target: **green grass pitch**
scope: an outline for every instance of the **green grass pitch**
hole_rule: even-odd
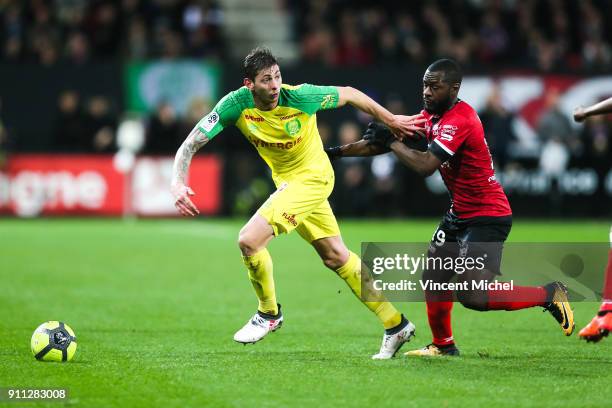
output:
[[[371,361],[369,356],[378,350],[382,332],[376,320],[352,295],[341,280],[325,269],[313,250],[295,234],[275,240],[269,247],[275,263],[277,292],[285,314],[285,326],[256,345],[244,346],[232,342],[232,334],[255,312],[255,298],[235,245],[242,220],[154,220],[142,221],[59,219],[21,221],[0,219],[0,387],[69,388],[68,406],[99,407],[205,407],[362,406],[366,407],[457,406],[553,407],[584,406],[602,407],[610,403],[610,374],[612,367],[612,337],[597,345],[580,342],[576,334],[567,339],[552,318],[538,308],[516,312],[474,312],[457,305],[454,314],[455,337],[464,355],[456,359],[409,359],[402,356],[389,361]],[[414,221],[340,221],[343,235],[349,247],[358,252],[360,241],[428,241],[438,221],[433,219]],[[509,240],[518,242],[533,241],[607,241],[609,221],[541,222],[517,219]],[[37,362],[28,350],[31,332],[45,320],[63,320],[73,327],[79,339],[75,361],[64,364]],[[430,338],[423,303],[402,303],[397,306],[417,325],[417,337],[402,350],[427,344]],[[597,309],[596,303],[575,304],[577,329],[584,327]],[[20,407],[44,405],[20,403]]]

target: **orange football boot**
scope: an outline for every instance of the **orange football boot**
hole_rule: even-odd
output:
[[[582,329],[579,333],[579,337],[586,340],[588,342],[596,342],[600,341],[603,337],[607,337],[612,330],[612,312],[606,312],[603,316],[597,315],[593,318],[589,324]]]

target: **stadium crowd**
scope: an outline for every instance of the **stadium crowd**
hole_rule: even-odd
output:
[[[399,2],[392,0],[367,1],[359,0],[279,0],[293,22],[295,40],[301,47],[302,61],[339,65],[362,65],[385,63],[425,62],[442,55],[456,59],[465,67],[502,67],[508,65],[550,71],[586,69],[606,73],[612,63],[612,11],[607,0],[460,0]],[[28,0],[2,0],[0,4],[0,38],[2,62],[34,61],[49,66],[62,59],[78,64],[94,59],[122,58],[129,59],[199,57],[222,59],[227,56],[223,32],[224,15],[218,1],[212,0]]]
[[[82,64],[95,60],[124,58],[129,59],[190,57],[223,59],[226,48],[221,33],[222,13],[215,0],[158,0],[154,1],[132,0],[113,1],[63,0],[52,1],[42,0],[2,0],[0,4],[0,22],[1,62],[35,62],[45,65],[52,65],[60,61]]]
[[[575,0],[463,0],[398,2],[393,0],[367,1],[332,0],[290,1],[294,15],[296,38],[301,40],[302,58],[306,61],[335,65],[360,65],[415,62],[424,63],[440,56],[453,58],[469,69],[483,66],[506,68],[508,64],[515,68],[538,69],[542,71],[570,71],[579,69],[606,73],[612,64],[611,44],[612,40],[612,13],[609,1]]]

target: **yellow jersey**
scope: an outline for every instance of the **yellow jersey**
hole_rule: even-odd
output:
[[[324,150],[317,126],[316,111],[336,108],[339,100],[338,89],[334,86],[317,86],[309,84],[294,86],[283,84],[280,91],[278,104],[274,109],[266,111],[258,109],[255,105],[251,91],[246,87],[230,92],[219,101],[212,111],[198,122],[197,126],[210,140],[228,126],[235,125],[256,149],[272,171],[272,176],[276,184],[296,177],[321,176],[332,176],[334,171]]]

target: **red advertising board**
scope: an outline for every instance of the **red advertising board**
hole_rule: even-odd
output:
[[[153,216],[178,215],[174,204],[174,200],[169,189],[172,173],[173,158],[163,157],[143,157],[136,160],[131,179],[132,209],[136,214]],[[194,157],[191,163],[188,184],[197,195],[190,197],[202,214],[214,214],[219,211],[221,200],[221,173],[222,169],[220,160],[215,156]]]
[[[120,215],[128,213],[159,216],[177,215],[169,189],[169,185],[172,172],[172,158],[141,157],[136,160],[132,173],[127,176],[115,169],[112,156],[86,155],[58,155],[18,154],[10,157],[5,171],[0,173],[0,213],[30,217],[40,215]],[[211,156],[194,158],[191,168],[191,186],[197,193],[193,200],[203,214],[214,214],[219,210],[221,201],[221,164],[218,158]]]

